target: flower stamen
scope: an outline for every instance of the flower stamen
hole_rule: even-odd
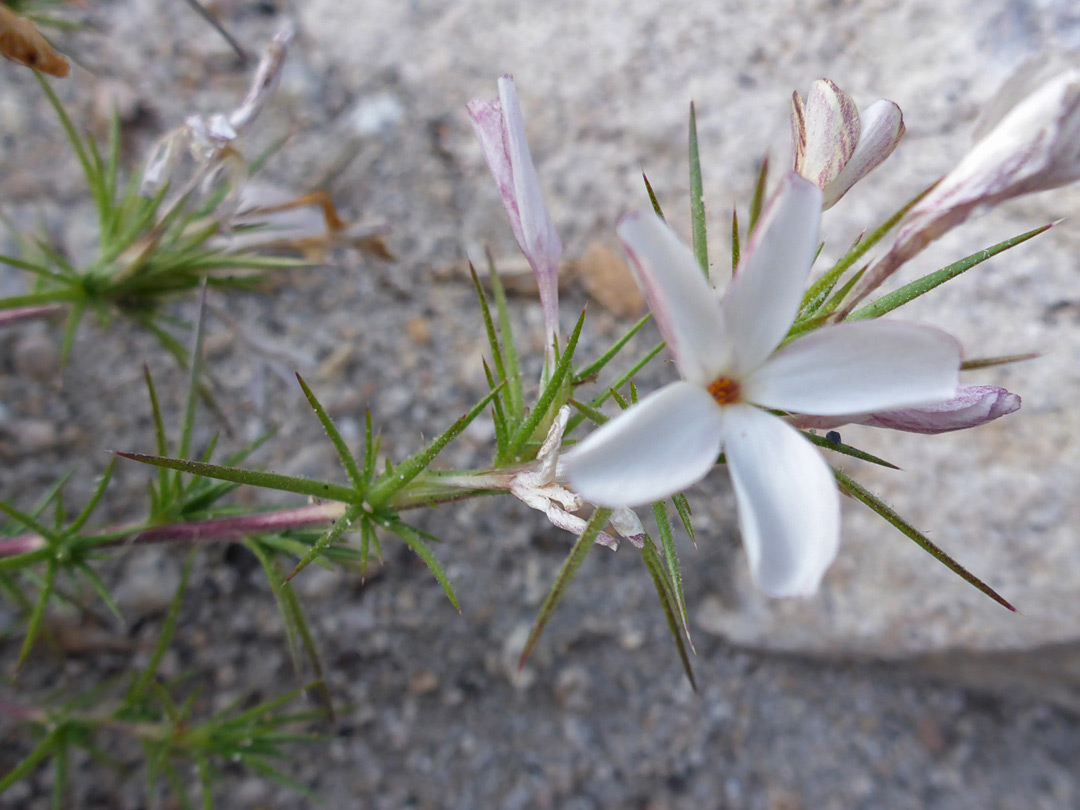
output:
[[[739,384],[737,381],[727,377],[721,377],[710,384],[707,388],[709,393],[719,405],[730,405],[741,401],[741,393]]]

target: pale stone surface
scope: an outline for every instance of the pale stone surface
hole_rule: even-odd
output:
[[[541,181],[570,256],[580,254],[591,235],[609,231],[619,212],[647,204],[638,173],[645,168],[671,221],[686,231],[686,105],[696,101],[715,262],[722,265],[732,201],[746,200],[756,161],[766,149],[780,170],[788,163],[788,98],[820,75],[832,78],[862,105],[883,96],[904,108],[909,135],[896,154],[825,216],[826,258],[835,257],[854,236],[949,168],[963,152],[978,108],[1017,64],[1046,46],[1077,47],[1080,36],[1074,13],[1062,2],[788,2],[699,4],[610,0],[510,3],[493,0],[448,4],[394,2],[360,22],[349,3],[315,0],[302,6],[302,23],[313,60],[352,74],[357,82],[390,71],[409,100],[409,121],[462,118],[466,99],[495,96],[495,76],[514,72]],[[990,602],[857,504],[845,505],[844,548],[819,597],[805,602],[770,602],[755,593],[743,568],[738,569],[734,603],[706,602],[697,616],[705,628],[743,644],[814,653],[837,652],[890,657],[960,649],[1013,650],[1074,641],[1078,634],[1073,606],[1080,597],[1080,460],[1075,452],[1075,402],[1080,393],[1077,279],[1080,227],[1067,221],[1049,234],[994,261],[909,309],[906,318],[947,327],[963,341],[969,357],[1039,350],[1047,354],[1031,364],[970,374],[969,380],[1006,385],[1024,397],[1023,411],[977,431],[930,438],[851,428],[843,437],[903,466],[903,473],[849,465],[848,470],[1021,608],[1017,617]],[[1021,231],[1080,210],[1080,194],[1069,189],[1014,203],[957,231],[904,268],[904,280]],[[509,243],[493,188],[489,188],[459,237]],[[459,147],[481,186],[486,182],[479,153],[463,128]]]

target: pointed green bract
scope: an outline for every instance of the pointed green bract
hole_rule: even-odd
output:
[[[111,480],[115,467],[115,457],[109,463],[99,479],[98,483],[83,509],[66,529],[65,534],[69,536],[76,535],[84,526],[99,505]]]
[[[190,364],[187,393],[184,412],[181,438],[178,447],[178,456],[185,458],[189,455],[194,428],[199,391],[199,376],[202,363],[202,349],[204,332],[207,286],[204,279],[200,287],[195,326],[190,357]]]
[[[80,559],[75,559],[72,564],[75,570],[82,574],[84,579],[116,618],[121,622],[124,620],[120,608],[104,583],[93,569],[84,561]]]
[[[519,669],[523,667],[538,639],[574,576],[580,568],[598,536],[611,517],[611,509],[596,508],[560,569],[552,586],[539,611],[519,661]]]
[[[364,488],[365,482],[354,458],[348,448],[346,443],[326,411],[298,372],[296,377],[310,405],[316,414],[337,452],[340,460],[351,482],[359,493]]]
[[[654,212],[661,220],[665,219],[661,206],[652,186],[651,185],[646,174],[642,171],[642,176],[649,200]]]
[[[641,551],[644,561],[655,586],[661,606],[667,620],[670,633],[676,645],[685,674],[694,691],[697,692],[697,686],[683,634],[686,630],[685,617],[681,614],[681,610],[657,553],[651,542],[647,539]]]
[[[1040,357],[1041,353],[1025,353],[1019,354],[982,358],[975,358],[968,360],[964,360],[961,364],[961,370],[972,370],[1009,364],[1031,360]]]
[[[502,349],[491,314],[487,298],[475,269],[470,262],[469,267],[470,275],[481,306],[481,312],[498,380],[502,381],[507,379],[503,356]],[[497,272],[491,272],[491,279],[498,278]]]
[[[578,385],[591,379],[597,375],[622,349],[640,330],[648,322],[652,319],[652,314],[648,313],[643,316],[621,337],[606,351],[597,359],[573,375],[573,384]]]
[[[827,293],[845,272],[853,266],[890,231],[895,227],[911,208],[926,196],[934,186],[930,186],[910,200],[868,236],[856,242],[848,252],[831,268],[809,287],[803,298],[800,317],[813,314],[811,306],[813,301],[823,302]]]
[[[1054,227],[1051,223],[1006,240],[984,250],[978,252],[927,275],[896,290],[849,314],[847,320],[855,320],[876,318],[888,313],[924,294],[992,257],[1026,241]]]
[[[54,729],[21,761],[9,772],[0,778],[0,794],[33,771],[38,765],[52,754],[56,743],[56,737],[59,732],[58,728]]]
[[[159,666],[175,633],[180,609],[195,558],[195,552],[187,554],[181,573],[177,589],[171,600],[158,638],[146,667],[128,690],[127,699],[128,703],[137,703],[144,695],[154,681]]]
[[[501,389],[491,391],[428,446],[394,467],[392,473],[385,473],[368,489],[366,500],[371,507],[377,509],[387,502],[392,496],[430,466],[435,457],[478,416]]]
[[[244,544],[259,560],[281,616],[286,635],[287,646],[297,677],[303,679],[303,661],[300,650],[301,645],[315,677],[314,688],[315,694],[332,721],[334,716],[332,701],[323,670],[320,656],[304,614],[303,609],[291,584],[283,583],[281,572],[275,560],[260,541],[249,539]]]
[[[58,566],[57,558],[52,556],[47,559],[45,576],[40,586],[39,594],[27,623],[26,634],[15,664],[14,671],[16,675],[29,655],[40,631],[46,610],[53,593]]]
[[[737,210],[733,208],[732,213],[731,239],[732,251],[732,272],[734,273],[737,267],[740,257],[740,237]]]
[[[177,458],[166,458],[142,454],[114,451],[115,455],[142,463],[214,479],[287,492],[350,503],[355,499],[356,493],[352,488],[324,481],[237,468]]]
[[[612,392],[619,388],[632,378],[665,348],[666,344],[662,342],[655,346],[640,359],[628,370],[589,403],[589,407],[594,409],[598,408],[611,396]],[[566,432],[568,436],[585,418],[583,414],[578,413],[569,420]]]
[[[752,233],[763,208],[765,198],[769,165],[769,159],[767,155],[762,158],[756,180],[753,193],[747,230],[748,234]]]
[[[386,525],[388,529],[399,536],[424,562],[432,572],[454,608],[461,614],[460,604],[443,569],[425,541],[420,530],[400,521],[393,521]]]
[[[504,289],[498,273],[495,268],[493,256],[487,251],[488,269],[497,310],[505,374],[510,413],[508,417],[518,420],[524,416],[524,404],[522,379],[518,354],[510,320],[510,316]]]
[[[574,354],[584,322],[585,312],[583,311],[567,343],[565,351],[559,356],[551,376],[540,395],[534,408],[522,422],[511,438],[508,449],[509,458],[514,458],[520,454],[526,443],[549,411],[569,376]]]
[[[1015,608],[992,588],[970,572],[900,516],[890,507],[841,471],[834,468],[833,472],[842,490],[866,505],[949,569],[999,604],[1013,612],[1017,612]]]
[[[573,399],[571,399],[567,402],[581,414],[597,425],[601,425],[609,421],[609,417],[597,410],[585,404]]]
[[[841,442],[834,443],[819,435],[805,431],[800,431],[805,438],[816,446],[890,469],[899,470],[899,467],[885,460],[864,451]]]
[[[672,528],[665,503],[658,502],[653,505],[654,517],[656,521],[666,564],[668,577],[670,583],[679,620],[686,637],[690,639],[689,625],[682,576]]]
[[[334,522],[296,565],[285,580],[286,584],[290,581],[309,565],[314,560],[329,546],[334,543],[342,536],[344,532],[351,529],[354,523],[363,512],[360,506],[351,506],[340,519]]]
[[[696,545],[695,535],[691,520],[691,511],[688,500],[684,494],[680,493],[672,496],[672,501],[679,515],[683,525],[692,542]]]
[[[496,442],[497,456],[507,452],[508,438],[508,428],[500,397],[496,395],[492,401],[492,413]],[[490,390],[494,391],[498,388],[498,384],[492,374],[487,362],[483,360],[483,367],[488,385]]]
[[[706,278],[709,278],[709,270],[705,213],[703,190],[696,121],[696,114],[693,102],[691,101],[689,117],[689,159],[690,181],[690,205],[693,252]]]

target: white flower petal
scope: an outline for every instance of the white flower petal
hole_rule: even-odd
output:
[[[631,268],[681,374],[689,382],[706,385],[715,380],[730,361],[731,346],[717,294],[710,286],[690,248],[653,212],[637,211],[622,217],[616,229],[631,259]]]
[[[902,113],[898,105],[888,100],[879,100],[870,105],[861,115],[862,132],[856,148],[849,160],[834,180],[823,189],[823,208],[828,209],[840,199],[850,187],[881,163],[893,152],[905,133]]]
[[[559,474],[584,500],[606,507],[631,507],[647,504],[670,496],[701,480],[712,468],[720,452],[723,419],[721,410],[705,390],[691,383],[676,382],[655,392],[593,432],[560,458]]]
[[[818,451],[794,429],[775,416],[749,406],[730,406],[724,409],[724,448],[738,504],[740,525],[754,582],[767,594],[776,597],[810,596],[816,592],[823,576],[838,551],[840,514],[838,492],[832,473]]]
[[[956,394],[961,357],[959,344],[949,335],[936,329],[900,323],[875,321],[842,324],[817,330],[785,347],[743,383],[743,393],[747,400],[766,407],[822,416],[858,413],[930,404],[948,399]]]
[[[820,188],[794,173],[789,173],[783,180],[761,216],[750,238],[723,302],[735,355],[735,373],[745,374],[760,365],[779,344],[790,328],[802,299],[806,282],[818,245],[818,228],[822,209]]]

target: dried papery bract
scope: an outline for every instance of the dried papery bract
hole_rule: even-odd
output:
[[[805,103],[797,92],[793,94],[791,118],[794,171],[821,188],[824,208],[829,209],[858,181],[886,159],[894,150],[905,133],[902,113],[895,103],[885,100],[875,101],[861,115],[853,100],[830,80],[821,78],[813,83]]]
[[[32,21],[17,14],[0,1],[0,55],[31,68],[58,77],[66,77],[69,72],[69,61],[54,49]]]
[[[505,490],[531,508],[543,513],[554,526],[570,533],[582,535],[588,522],[575,513],[584,509],[587,503],[576,493],[557,480],[557,474],[562,440],[570,415],[570,407],[564,405],[559,409],[534,462],[521,468],[488,473],[440,477],[440,483],[470,489],[482,487]],[[609,523],[617,536],[602,531],[597,534],[596,543],[616,550],[619,544],[618,537],[625,538],[640,549],[645,539],[645,531],[638,517],[630,508],[614,508]]]
[[[523,120],[512,76],[504,75],[498,81],[499,99],[491,101],[472,100],[467,104],[467,109],[488,166],[497,185],[516,240],[532,268],[537,281],[544,315],[549,366],[554,363],[553,345],[558,333],[558,265],[562,250],[561,243],[540,191],[539,182],[526,139]]]
[[[975,130],[975,143],[962,160],[906,215],[888,252],[874,264],[855,289],[843,315],[931,242],[971,217],[1014,197],[1066,185],[1080,179],[1080,63],[1046,55],[1022,68],[1003,88],[987,108]]]
[[[760,218],[731,283],[721,300],[714,294],[691,250],[653,213],[639,212],[623,218],[618,229],[642,288],[683,379],[658,390],[593,432],[563,457],[559,472],[583,498],[604,507],[631,506],[662,500],[704,478],[723,448],[735,491],[744,543],[755,583],[770,596],[807,596],[815,593],[837,551],[839,539],[839,498],[833,474],[817,450],[773,411],[838,414],[920,405],[949,398],[956,391],[960,362],[959,346],[950,336],[933,329],[875,320],[818,329],[777,351],[797,313],[818,242],[822,192],[814,185],[794,173],[788,175]]]

